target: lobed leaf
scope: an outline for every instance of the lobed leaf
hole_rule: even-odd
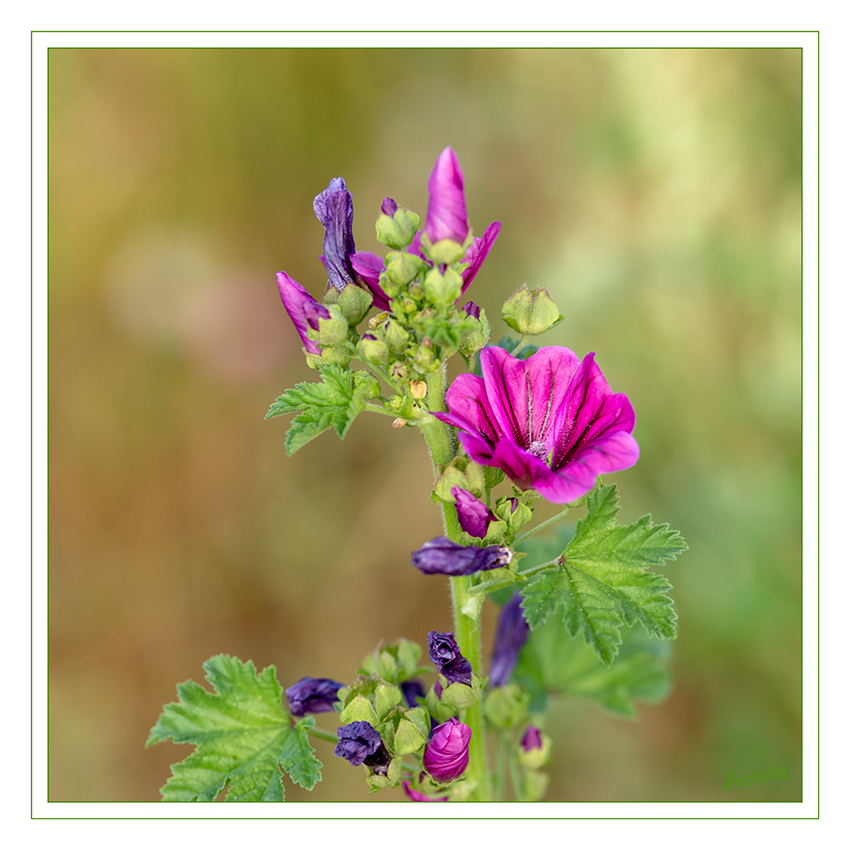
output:
[[[561,555],[560,563],[533,576],[523,589],[523,609],[530,628],[535,629],[544,624],[558,610],[570,635],[581,635],[607,667],[611,665],[622,643],[621,628],[639,622],[652,636],[668,639],[676,636],[676,616],[671,598],[667,594],[671,586],[664,577],[648,571],[646,567],[674,558],[687,548],[679,533],[670,530],[668,525],[653,525],[648,515],[628,526],[617,526],[616,517],[619,510],[616,488],[613,484],[596,488],[587,498],[588,515],[577,523],[574,534]]]
[[[151,730],[146,747],[166,740],[197,745],[195,751],[181,762],[172,766],[172,776],[161,790],[164,801],[213,801],[227,785],[226,801],[284,801],[281,768],[299,785],[310,790],[321,779],[319,762],[308,740],[307,731],[314,723],[313,718],[305,718],[293,725],[292,717],[283,706],[282,690],[272,665],[258,674],[252,662],[243,663],[237,658],[221,654],[204,663],[205,676],[215,690],[211,693],[191,680],[177,686],[179,701],[166,705],[157,723]]]

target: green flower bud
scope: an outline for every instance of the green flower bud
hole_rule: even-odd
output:
[[[422,375],[427,374],[432,371],[437,365],[435,356],[431,346],[423,342],[417,350],[413,358],[413,365]]]
[[[368,333],[363,335],[357,345],[358,352],[363,360],[368,363],[386,364],[388,357],[388,347],[385,341],[378,339],[374,334]]]
[[[390,350],[393,354],[397,354],[401,352],[407,344],[410,336],[396,320],[392,319],[386,324],[385,337]]]
[[[312,368],[317,369],[323,366],[332,365],[338,365],[347,368],[352,358],[349,347],[343,345],[327,347],[323,349],[320,354],[307,353],[306,357],[308,365]]]
[[[448,265],[459,261],[463,259],[467,249],[472,242],[471,237],[463,244],[459,243],[449,238],[442,239],[434,243],[430,242],[427,235],[423,234],[421,241],[423,252],[434,264],[444,264]]]
[[[381,393],[380,385],[377,379],[369,373],[361,370],[355,373],[355,388],[361,391],[361,398],[376,398],[380,397]]]
[[[425,276],[424,287],[425,294],[429,301],[438,306],[446,307],[454,303],[461,296],[462,282],[461,276],[451,268],[446,268],[443,274],[438,268],[434,268]]]
[[[415,278],[424,264],[421,258],[416,255],[405,252],[391,252],[387,257],[387,268],[386,275],[397,288],[408,286]]]
[[[486,719],[491,726],[498,729],[509,729],[526,722],[531,696],[516,685],[507,685],[492,690],[486,698],[484,708]]]
[[[410,754],[419,750],[427,742],[427,734],[423,735],[416,725],[409,720],[402,718],[395,733],[394,752],[401,755]]]
[[[549,778],[546,774],[536,771],[530,771],[526,776],[524,781],[525,791],[524,798],[531,802],[535,802],[541,799],[545,793],[549,782]]]
[[[385,198],[382,207],[382,212],[376,222],[377,240],[391,248],[400,250],[410,245],[420,225],[420,218],[416,213],[399,206],[390,198]]]
[[[552,738],[531,725],[522,739],[518,752],[518,761],[525,767],[532,770],[538,769],[550,761],[552,749]]]
[[[537,288],[532,293],[524,283],[521,288],[507,299],[502,308],[502,315],[506,323],[513,329],[524,335],[539,335],[557,325],[563,318],[554,302],[551,298],[546,288]]]
[[[365,317],[372,305],[372,294],[360,286],[349,284],[339,294],[337,305],[349,325],[353,327],[360,323]]]
[[[459,347],[460,352],[466,357],[470,358],[487,345],[490,339],[491,332],[491,328],[484,309],[482,308],[477,319],[479,326],[462,340]]]

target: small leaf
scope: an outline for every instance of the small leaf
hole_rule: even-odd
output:
[[[166,740],[197,745],[195,751],[181,762],[172,766],[172,776],[161,790],[165,801],[213,801],[227,784],[226,801],[284,801],[280,764],[295,782],[310,790],[319,780],[321,764],[314,756],[305,731],[314,724],[313,718],[305,718],[293,726],[291,717],[282,705],[282,689],[271,666],[258,674],[252,662],[243,663],[237,658],[219,654],[204,664],[207,679],[215,690],[212,694],[191,680],[177,686],[179,701],[165,706],[157,724],[152,728],[146,747]]]
[[[333,364],[320,367],[322,381],[317,383],[301,382],[292,389],[286,391],[273,402],[265,418],[270,418],[289,413],[296,413],[285,438],[285,446],[288,454],[292,455],[304,445],[328,429],[333,428],[342,440],[355,417],[365,408],[365,399],[373,394],[372,383],[365,381],[358,382],[355,372]]]

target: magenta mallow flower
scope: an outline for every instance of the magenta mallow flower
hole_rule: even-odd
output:
[[[598,475],[625,469],[637,463],[640,451],[632,434],[635,419],[632,407],[626,395],[612,393],[591,352],[582,361],[566,347],[552,346],[542,348],[526,360],[518,360],[499,347],[485,347],[480,353],[482,377],[463,373],[453,382],[446,396],[449,413],[434,413],[437,418],[460,429],[459,439],[467,454],[478,463],[500,468],[521,489],[534,489],[549,501],[560,505],[578,499],[592,489]]]
[[[463,531],[473,537],[482,538],[486,536],[489,523],[497,518],[493,512],[470,492],[455,485],[450,492],[456,501],[456,508],[460,525]]]
[[[306,289],[284,272],[280,270],[276,275],[281,298],[285,308],[298,333],[307,352],[314,354],[320,354],[320,349],[317,343],[308,337],[308,328],[318,331],[320,318],[326,319],[330,317],[329,311],[308,293]]]
[[[364,764],[371,768],[376,773],[386,776],[390,758],[380,734],[366,721],[356,721],[337,729],[338,739],[334,752],[337,757],[345,758],[351,764],[356,766]]]
[[[300,717],[307,713],[314,713],[325,712],[334,710],[334,704],[337,700],[337,693],[344,685],[334,680],[308,677],[304,677],[285,691],[292,715]]]
[[[522,599],[521,594],[516,593],[503,607],[498,620],[489,674],[489,683],[491,687],[500,687],[507,684],[517,662],[518,656],[529,635],[529,628],[520,606]]]
[[[436,728],[424,751],[423,766],[430,776],[438,782],[447,783],[459,778],[467,767],[469,760],[469,746],[471,731],[468,726],[451,717],[449,721]]]
[[[458,682],[471,686],[472,667],[470,662],[462,655],[452,632],[442,633],[435,631],[430,631],[427,637],[430,659],[435,665],[439,673],[445,677],[449,685]]]
[[[413,801],[420,802],[441,802],[448,801],[449,797],[447,796],[439,797],[435,798],[429,797],[422,793],[412,788],[410,782],[404,779],[402,783],[406,793]]]
[[[411,554],[411,559],[414,566],[424,574],[440,574],[453,576],[470,575],[476,572],[489,570],[509,564],[512,556],[509,548],[495,545],[482,548],[477,546],[464,546],[444,536],[439,536],[427,542]]]

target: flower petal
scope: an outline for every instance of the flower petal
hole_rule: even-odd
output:
[[[462,295],[472,282],[496,240],[500,231],[501,223],[497,221],[490,224],[486,229],[481,237],[474,237],[473,241],[464,258],[469,264],[462,273]]]
[[[282,301],[308,353],[317,354],[321,351],[317,343],[309,339],[308,328],[312,324],[315,328],[319,318],[329,318],[330,314],[327,309],[309,294],[306,289],[281,270],[276,276]]]
[[[434,413],[435,417],[456,427],[478,434],[493,447],[500,436],[494,426],[494,418],[483,380],[477,376],[465,372],[457,377],[450,387],[446,395],[446,402],[450,413]],[[484,349],[481,354],[488,350]]]
[[[464,243],[469,231],[463,185],[463,175],[455,153],[451,147],[446,147],[439,156],[428,180],[429,202],[425,231],[432,244],[444,239],[451,239],[458,243]]]
[[[390,306],[389,298],[380,285],[379,278],[385,267],[383,259],[374,253],[365,251],[356,251],[350,258],[352,266],[358,277],[371,293],[373,297],[373,304],[380,310],[388,310]]]
[[[527,360],[519,360],[499,347],[488,347],[482,350],[480,356],[483,380],[496,422],[502,433],[518,445],[544,460],[553,446],[552,433],[558,407],[570,385],[570,381],[579,364],[578,357],[568,348],[557,346],[543,347]]]

